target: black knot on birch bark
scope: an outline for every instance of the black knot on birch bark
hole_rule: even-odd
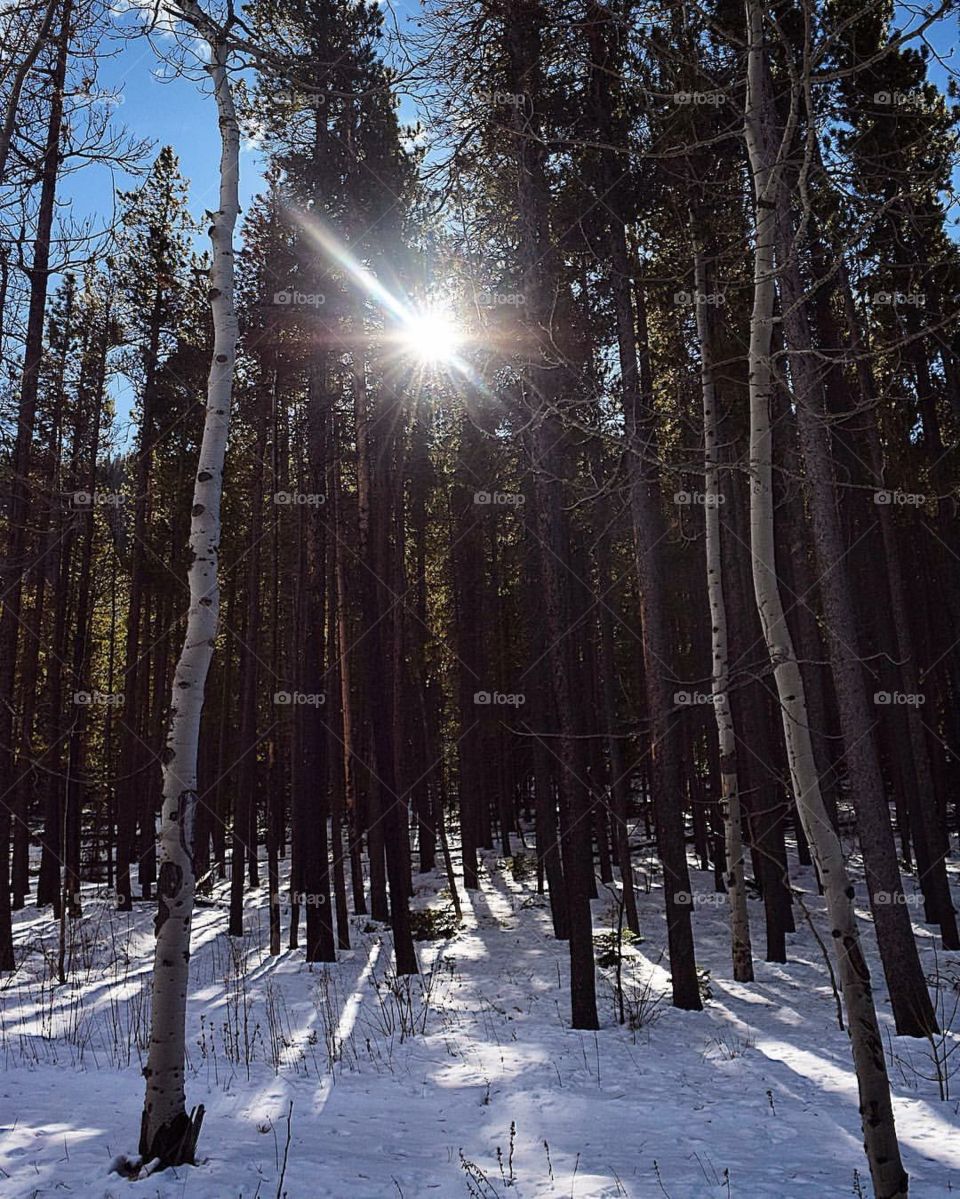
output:
[[[162,752],[161,757],[161,761],[164,766],[168,764],[175,758],[175,752],[170,746],[166,746]]]
[[[204,470],[198,473],[197,478],[198,482],[206,482],[212,479],[213,476],[211,472]]]
[[[228,361],[228,355],[220,353],[216,355],[216,361],[219,363],[224,363]]]
[[[167,860],[161,866],[158,879],[158,887],[162,896],[172,899],[178,894],[182,885],[183,875],[182,868],[176,863]]]
[[[847,887],[845,894],[850,899],[855,899],[855,888],[851,885]]]
[[[191,515],[195,517],[203,514],[205,510],[204,505],[199,504],[195,504],[191,510]]]
[[[216,288],[211,288],[208,292],[208,299],[211,301],[218,299],[222,293],[220,289]]]
[[[200,605],[207,607],[211,606],[213,602],[212,598],[208,596],[202,596],[199,601]]]

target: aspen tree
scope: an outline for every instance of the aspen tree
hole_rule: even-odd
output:
[[[219,206],[211,221],[212,258],[209,293],[214,326],[214,347],[209,376],[203,436],[194,487],[190,539],[192,556],[188,576],[190,599],[186,632],[173,683],[169,731],[163,756],[163,802],[159,862],[157,936],[153,982],[151,1037],[145,1074],[146,1090],[139,1148],[146,1174],[156,1168],[193,1162],[203,1116],[202,1105],[187,1116],[184,1091],[185,1021],[194,894],[193,835],[197,801],[198,742],[206,679],[213,652],[219,619],[218,560],[222,482],[233,387],[238,324],[234,303],[234,231],[239,211],[238,189],[240,136],[228,70],[229,49],[226,29],[215,24],[192,0],[183,0],[170,12],[192,26],[209,45],[209,72],[217,105],[221,143]]]
[[[824,807],[811,738],[802,676],[787,623],[776,570],[772,469],[771,401],[774,382],[771,361],[775,298],[776,197],[785,150],[793,131],[794,109],[779,145],[775,144],[764,33],[763,8],[756,0],[746,0],[748,55],[745,136],[755,188],[754,295],[749,347],[750,453],[750,540],[755,596],[780,703],[790,776],[800,817],[824,889],[859,1090],[863,1133],[876,1199],[899,1199],[907,1194],[908,1179],[901,1162],[887,1073],[867,964],[863,956],[853,901],[855,894],[844,864],[841,844]]]

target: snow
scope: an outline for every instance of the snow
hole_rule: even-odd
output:
[[[73,1195],[91,1199],[259,1199],[516,1197],[746,1199],[870,1194],[848,1040],[837,1026],[835,1002],[818,945],[803,921],[790,939],[788,965],[763,963],[762,904],[749,903],[758,979],[751,986],[732,982],[725,906],[712,893],[712,875],[694,870],[696,941],[712,996],[701,1013],[679,1012],[664,998],[639,1030],[617,1024],[610,969],[599,978],[602,1029],[597,1033],[570,1030],[566,947],[552,939],[546,901],[493,855],[486,856],[479,893],[463,893],[465,922],[456,937],[417,944],[424,974],[407,989],[392,978],[389,931],[354,917],[354,947],[333,966],[307,966],[301,949],[268,957],[266,894],[250,896],[243,942],[225,936],[225,891],[196,915],[189,1013],[187,1103],[206,1105],[198,1167],[167,1171],[134,1183],[109,1172],[117,1157],[137,1149],[152,962],[152,904],[119,915],[95,886],[84,887],[84,916],[71,931],[75,967],[66,986],[55,985],[57,925],[34,908],[17,914],[16,936],[26,960],[17,974],[0,982],[0,1197],[7,1199]],[[941,1101],[927,1042],[895,1037],[864,901],[860,908],[888,1050],[897,1122],[912,1193],[930,1199],[960,1192],[960,1101]],[[624,975],[633,988],[647,987],[648,1004],[668,988],[662,894],[655,883],[639,896],[643,939],[625,956]],[[960,955],[937,951],[930,929],[916,925],[926,973],[940,976],[945,1013],[956,1021]],[[448,903],[441,875],[416,875],[418,908]],[[795,866],[793,877],[821,930],[823,908],[808,871]],[[604,887],[594,905],[595,932],[610,928],[614,909]]]

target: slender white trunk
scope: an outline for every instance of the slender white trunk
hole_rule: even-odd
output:
[[[719,435],[709,309],[706,299],[707,289],[706,269],[701,248],[697,245],[694,251],[695,291],[698,335],[700,343],[705,465],[705,540],[707,585],[712,635],[712,691],[719,746],[721,794],[721,808],[725,837],[726,869],[725,881],[730,907],[733,968],[735,981],[748,982],[754,978],[744,874],[741,810],[736,761],[736,738],[729,698],[729,665],[727,619],[724,591],[720,517],[721,502],[718,439]]]
[[[221,146],[219,210],[213,214],[210,232],[213,253],[209,291],[214,327],[213,357],[209,374],[203,437],[194,487],[190,537],[191,561],[188,575],[190,599],[186,633],[173,684],[169,730],[163,757],[163,796],[156,951],[154,972],[151,1038],[145,1075],[146,1089],[139,1150],[147,1165],[171,1165],[192,1161],[202,1113],[187,1117],[184,1091],[185,1023],[192,915],[194,903],[193,832],[196,803],[198,741],[205,683],[218,629],[219,596],[217,575],[222,481],[231,404],[238,325],[234,304],[234,230],[238,214],[239,132],[227,69],[228,48],[192,2],[180,4],[181,13],[206,37],[210,47],[209,72],[218,109]]]
[[[764,43],[763,7],[758,0],[746,0],[748,59],[745,135],[754,181],[756,204],[754,298],[749,347],[751,546],[755,595],[779,697],[790,774],[799,815],[823,884],[852,1045],[866,1151],[876,1199],[904,1199],[909,1183],[901,1162],[892,1109],[890,1090],[867,965],[862,954],[853,903],[854,893],[845,868],[841,846],[823,803],[810,735],[803,682],[786,620],[776,572],[772,472],[771,394],[773,383],[770,351],[775,298],[774,265],[776,195],[780,183],[779,158],[791,135],[789,128],[778,151],[771,144],[774,116]]]

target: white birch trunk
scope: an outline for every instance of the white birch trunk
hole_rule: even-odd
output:
[[[772,435],[770,413],[773,379],[770,354],[775,295],[774,265],[776,193],[780,183],[779,158],[792,137],[789,125],[779,150],[772,148],[773,111],[764,43],[763,7],[758,0],[746,0],[748,59],[745,134],[754,181],[756,208],[754,294],[749,353],[750,443],[750,525],[753,577],[757,605],[779,696],[790,775],[799,815],[823,884],[845,1007],[858,1086],[865,1147],[876,1199],[904,1199],[909,1183],[901,1162],[892,1109],[890,1089],[867,966],[862,953],[853,904],[854,892],[846,872],[841,846],[823,804],[810,734],[802,678],[784,613],[776,571],[772,481]]]
[[[736,738],[729,698],[729,664],[727,619],[723,580],[723,568],[719,506],[721,502],[715,381],[712,357],[712,339],[706,300],[707,282],[702,250],[697,246],[694,252],[695,289],[697,325],[700,344],[705,466],[705,540],[707,587],[711,618],[712,644],[712,692],[719,746],[721,797],[720,804],[725,836],[726,870],[725,880],[730,909],[733,969],[735,981],[748,982],[754,978],[744,874],[741,810],[736,762]]]
[[[213,215],[210,233],[213,252],[209,292],[214,324],[214,348],[208,383],[204,430],[194,487],[190,539],[192,556],[188,575],[190,599],[186,633],[173,684],[169,732],[163,756],[163,798],[151,1038],[145,1074],[146,1090],[139,1148],[146,1168],[192,1162],[202,1113],[188,1117],[185,1108],[184,1079],[186,1001],[195,882],[192,856],[197,777],[198,739],[206,679],[218,629],[219,597],[217,576],[222,482],[232,394],[238,325],[234,305],[234,230],[238,215],[239,132],[227,69],[228,47],[191,0],[186,0],[176,13],[198,28],[210,46],[209,72],[218,109],[221,146],[219,210]]]

